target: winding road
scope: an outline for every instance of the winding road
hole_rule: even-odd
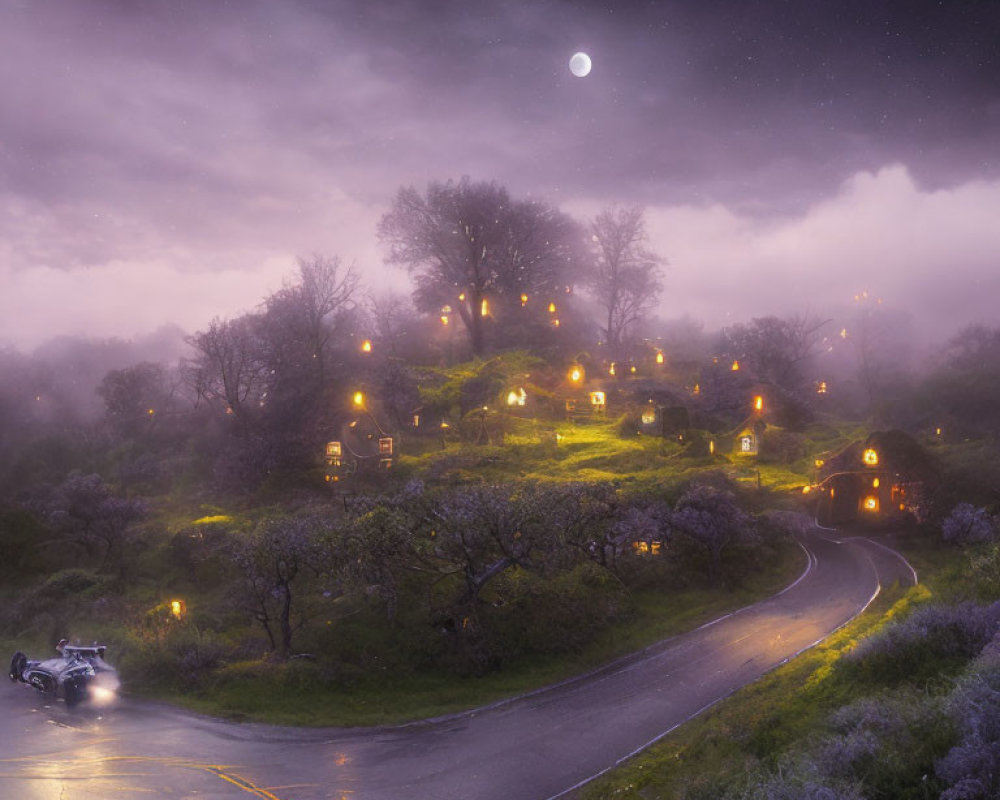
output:
[[[398,727],[371,729],[299,729],[219,721],[139,700],[123,699],[112,709],[68,708],[17,684],[0,686],[0,797],[22,800],[83,800],[129,798],[258,798],[269,800],[553,800],[564,795],[652,743],[693,716],[828,635],[866,608],[884,585],[914,583],[917,575],[898,553],[874,541],[823,531],[802,538],[809,566],[797,581],[774,597],[657,644],[592,673],[530,694],[467,713]]]

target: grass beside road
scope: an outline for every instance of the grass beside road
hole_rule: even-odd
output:
[[[285,664],[237,663],[222,670],[210,688],[195,694],[158,695],[162,699],[196,711],[237,719],[292,725],[347,726],[394,724],[453,713],[495,702],[587,672],[664,638],[687,631],[724,614],[770,596],[797,578],[806,566],[806,556],[798,546],[789,542],[768,570],[755,576],[735,592],[701,590],[669,593],[648,591],[633,596],[634,612],[628,621],[608,629],[582,652],[572,656],[514,663],[502,672],[464,679],[429,673],[401,676],[381,673],[339,688],[324,680],[319,666],[308,661],[293,661]]]

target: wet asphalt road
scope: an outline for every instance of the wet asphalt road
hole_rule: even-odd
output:
[[[71,711],[28,688],[4,682],[0,689],[0,797],[22,800],[83,800],[129,798],[262,798],[266,800],[512,800],[550,800],[647,745],[692,716],[817,641],[859,613],[883,586],[914,583],[915,576],[901,556],[867,539],[828,540],[833,532],[804,538],[810,565],[799,581],[775,597],[647,649],[587,676],[485,709],[440,720],[387,729],[297,729],[223,722],[128,698],[109,709],[79,708]]]

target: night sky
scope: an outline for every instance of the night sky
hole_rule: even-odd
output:
[[[837,313],[862,289],[909,313],[926,336],[944,336],[967,321],[1000,322],[1000,2],[952,0],[729,2],[373,2],[158,0],[135,2],[0,0],[0,340],[28,347],[59,333],[130,337],[174,321],[189,331],[252,308],[294,269],[296,256],[323,253],[354,263],[374,291],[405,286],[404,274],[384,266],[374,227],[400,186],[461,177],[500,181],[516,196],[538,196],[583,220],[612,203],[645,205],[652,246],[668,260],[661,317],[694,316],[712,327],[771,313]],[[569,72],[569,57],[579,49],[590,53],[594,70],[582,79]]]

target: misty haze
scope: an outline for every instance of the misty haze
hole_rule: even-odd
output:
[[[994,798],[1000,795],[1000,224],[1000,3],[967,1],[445,2],[110,0],[0,3],[0,576],[0,639],[12,661],[0,702],[0,795],[46,800],[159,794],[283,800],[425,798]]]

